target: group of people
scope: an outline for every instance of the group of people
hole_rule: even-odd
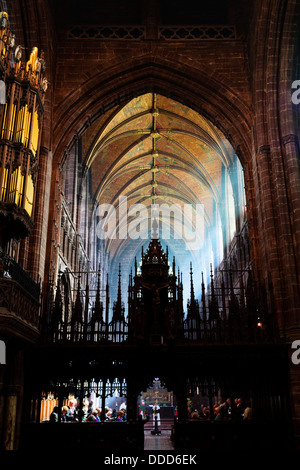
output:
[[[70,400],[67,407],[65,404],[61,409],[60,418],[59,413],[60,410],[58,406],[55,406],[50,416],[49,422],[97,422],[106,421],[127,422],[126,406],[124,404],[120,407],[119,411],[106,407],[104,411],[105,416],[103,421],[102,410],[103,409],[93,406],[93,402],[85,403],[81,407],[80,405],[76,406],[76,400]]]
[[[188,418],[194,420],[214,420],[218,421],[223,420],[236,420],[234,421],[251,420],[252,418],[252,409],[250,401],[245,402],[240,398],[230,399],[232,398],[227,398],[224,402],[220,402],[213,405],[213,416],[211,417],[210,407],[203,404],[201,404],[200,410],[196,409],[193,410],[190,405],[188,408]]]
[[[119,410],[105,407],[104,413],[105,415],[103,420],[102,409],[93,406],[93,402],[86,402],[81,406],[76,404],[76,400],[70,399],[67,407],[65,404],[60,410],[58,406],[55,406],[50,416],[49,422],[97,422],[106,421],[127,422],[126,406],[124,402],[121,406]],[[241,398],[228,398],[223,402],[219,402],[213,405],[212,411],[213,415],[211,417],[211,411],[209,406],[201,404],[200,409],[193,409],[190,400],[188,402],[188,418],[192,420],[213,420],[217,421],[224,420],[230,420],[239,421],[252,419],[252,408],[249,401],[245,401]],[[160,407],[156,402],[152,409],[153,422],[156,421],[160,426]],[[139,411],[139,418],[146,421],[149,421],[144,401],[142,401]],[[177,406],[174,414],[176,419]]]

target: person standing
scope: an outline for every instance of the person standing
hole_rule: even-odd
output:
[[[153,421],[155,426],[155,422],[157,418],[157,425],[160,426],[160,407],[156,401],[153,407]]]

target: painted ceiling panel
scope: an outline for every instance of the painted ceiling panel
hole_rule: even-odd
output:
[[[130,118],[140,114],[148,110],[150,111],[152,107],[152,94],[149,93],[138,97],[134,99],[128,104],[120,109],[111,121],[106,127],[101,136],[103,138],[107,134],[117,127],[122,123],[128,120],[130,123]]]

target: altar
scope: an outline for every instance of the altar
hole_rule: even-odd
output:
[[[159,420],[169,420],[174,418],[175,410],[173,392],[169,391],[162,385],[160,380],[158,378],[154,379],[152,384],[148,387],[146,391],[141,393],[138,405],[142,404],[150,420],[153,419],[153,407],[156,402],[159,407]]]
[[[175,407],[173,406],[160,406],[160,411],[159,409],[160,414],[160,418],[161,420],[168,419],[173,419],[174,417],[175,411]],[[150,419],[152,419],[153,415],[152,411],[153,405],[147,405],[146,407],[146,411]]]

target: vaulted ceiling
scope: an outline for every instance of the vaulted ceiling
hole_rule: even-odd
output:
[[[147,93],[132,100],[126,105],[111,110],[93,123],[83,137],[83,154],[85,158],[84,165],[90,170],[92,192],[95,200],[100,204],[111,204],[119,211],[119,197],[127,196],[127,206],[142,203],[148,210],[149,217],[151,204],[185,205],[203,205],[205,225],[207,229],[214,224],[214,205],[218,205],[222,199],[222,171],[230,165],[233,157],[233,149],[223,135],[213,124],[193,110],[180,103],[155,93]],[[106,241],[111,259],[127,258],[129,264],[144,240],[133,240],[129,237],[122,239],[118,237]],[[184,240],[165,240],[172,252],[181,253],[187,259]],[[141,231],[149,229],[147,220]],[[190,261],[196,257],[195,253],[190,254]],[[118,218],[117,223],[123,224]]]

